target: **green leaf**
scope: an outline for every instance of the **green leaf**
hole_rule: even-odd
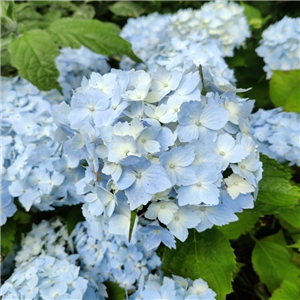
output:
[[[59,54],[57,45],[55,45],[48,33],[40,30],[34,30],[28,32],[15,40],[10,44],[11,60],[12,65],[18,69],[20,76],[28,80],[41,90],[48,91],[55,88],[61,90],[57,80],[59,73],[56,67],[55,58]]]
[[[207,282],[210,288],[217,293],[217,299],[224,299],[226,294],[230,293],[232,290],[231,283],[236,266],[235,257],[233,251],[227,238],[216,228],[215,228],[199,233],[195,230],[190,230],[188,239],[183,243],[178,240],[176,245],[177,249],[173,249],[165,248],[163,259],[162,269],[167,276],[172,274],[181,276],[187,278],[196,279],[201,278]]]
[[[73,207],[72,208],[68,214],[66,223],[68,234],[72,234],[71,233],[74,229],[76,227],[77,223],[85,220],[85,219],[82,214],[82,212],[81,205],[77,205]]]
[[[239,219],[239,220],[235,222],[232,222],[229,224],[218,228],[228,239],[238,239],[241,235],[246,233],[247,232],[255,225],[258,220],[259,217],[251,212],[252,211],[245,211],[242,213],[238,213],[236,214]]]
[[[261,28],[263,24],[262,19],[262,17],[260,11],[256,8],[252,6],[245,3],[246,2],[241,2],[241,6],[245,7],[244,8],[244,13],[249,23],[249,25],[256,29],[257,29]]]
[[[8,3],[7,9],[6,12],[7,18],[8,16],[11,20],[16,21],[16,19],[15,6],[14,1],[6,1],[6,3]]]
[[[75,20],[66,18],[54,22],[48,29],[48,31],[56,42],[58,43],[60,47],[67,47],[78,48],[82,45],[97,53],[110,56],[115,54],[120,55],[126,55],[136,61],[141,62],[141,60],[132,52],[130,43],[124,40],[116,34],[116,32],[111,30],[111,26],[97,20]]]
[[[137,17],[144,13],[145,11],[141,6],[136,3],[128,1],[121,1],[114,3],[115,4],[109,6],[109,10],[113,13],[118,16],[133,17]]]
[[[276,234],[270,235],[264,238],[263,241],[274,243],[278,244],[284,247],[286,247],[287,246],[286,241],[284,237],[283,231],[281,230],[279,230]]]
[[[117,283],[108,281],[105,281],[104,283],[107,289],[108,297],[107,299],[110,300],[122,300],[126,298],[125,290],[118,285]]]
[[[11,61],[11,59],[10,54],[8,50],[1,50],[1,66],[10,65]]]
[[[299,300],[300,298],[299,294],[299,290],[295,284],[287,280],[284,280],[279,288],[274,291],[274,292],[269,300]]]
[[[75,12],[72,16],[72,18],[77,19],[92,19],[95,15],[95,10],[93,6],[84,4],[79,6]]]
[[[251,211],[260,215],[276,213],[278,209],[291,207],[295,205],[300,196],[300,189],[296,186],[292,186],[290,182],[291,172],[286,169],[280,164],[278,162],[263,155],[261,155],[261,160],[263,163],[263,168],[264,170],[262,179],[259,183],[259,191],[257,199],[255,203],[255,208]]]
[[[133,230],[136,218],[137,213],[137,209],[132,211],[131,212],[130,225],[129,232],[129,236],[128,240],[130,243],[131,239]]]
[[[285,278],[293,283],[298,285],[298,276],[300,276],[300,269],[295,266],[291,261],[291,256],[289,252],[286,247],[276,243],[265,241],[259,241],[257,240],[254,248],[252,254],[252,261],[254,269],[259,276],[260,280],[267,285],[270,292],[273,292],[280,284]]]
[[[19,223],[24,224],[28,223],[31,220],[32,216],[32,215],[26,212],[20,211],[22,210],[16,210],[18,211],[14,214],[13,219]]]
[[[298,204],[290,208],[282,208],[278,210],[278,214],[281,218],[287,222],[292,226],[297,229],[300,229],[300,205],[298,202]]]
[[[270,97],[273,103],[277,107],[283,106],[285,111],[291,111],[300,112],[300,107],[299,103],[300,99],[300,70],[280,71],[273,71],[273,74],[269,83],[269,87]]]
[[[8,218],[6,223],[2,226],[1,227],[1,253],[3,253],[5,255],[9,254],[13,249],[15,237],[16,229],[16,223],[12,218]]]

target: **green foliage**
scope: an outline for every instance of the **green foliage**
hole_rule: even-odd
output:
[[[263,155],[261,157],[263,164],[264,173],[263,171],[263,178],[259,184],[259,191],[257,199],[255,203],[255,209],[252,211],[260,215],[269,214],[273,214],[279,209],[291,207],[297,204],[297,200],[300,196],[300,191],[297,186],[293,186],[290,182],[291,176],[291,172],[286,169],[280,164],[278,162]]]
[[[119,1],[109,6],[109,10],[118,16],[133,17],[137,17],[144,13],[146,11],[138,4],[133,2],[127,1]]]
[[[14,244],[16,231],[16,222],[11,218],[9,218],[6,223],[2,226],[1,227],[1,254],[4,254],[5,256],[12,252]]]
[[[258,216],[247,210],[242,213],[238,213],[236,214],[239,219],[238,221],[229,224],[218,228],[228,239],[238,239],[241,235],[246,233],[247,232],[256,224],[258,220]]]
[[[274,71],[271,79],[269,83],[270,97],[275,106],[278,107],[283,106],[284,110],[291,111],[300,112],[300,70],[292,70],[288,71]]]
[[[108,297],[107,299],[110,300],[122,300],[126,298],[125,290],[118,285],[117,283],[108,281],[105,281],[104,283],[107,289]]]
[[[165,275],[175,274],[187,278],[196,279],[201,278],[207,282],[210,288],[214,290],[217,294],[217,299],[224,299],[226,294],[230,293],[232,290],[231,283],[236,266],[235,257],[233,251],[227,238],[216,228],[212,228],[203,232],[199,233],[194,229],[189,232],[188,239],[183,243],[177,240],[176,249],[172,249],[166,248],[163,257],[163,261],[162,268]]]
[[[114,54],[120,55],[126,55],[134,60],[139,61],[141,60],[132,52],[130,43],[118,36],[115,31],[111,31],[111,26],[97,20],[78,20],[66,18],[54,22],[47,30],[48,32],[60,47],[67,47],[78,48],[83,45],[97,53],[110,56]]]
[[[15,10],[13,1],[1,1],[1,12],[0,10],[1,16],[1,36],[5,35],[6,33],[15,32],[16,32],[17,28],[17,26]]]
[[[272,296],[269,300],[299,300],[300,298],[299,291],[296,285],[291,282],[287,280],[284,280],[279,288],[275,290]]]
[[[60,87],[57,81],[59,73],[56,67],[54,59],[59,54],[57,45],[52,40],[49,34],[41,30],[36,29],[28,32],[22,36],[21,36],[12,42],[9,47],[11,54],[11,59],[12,65],[18,69],[20,75],[31,82],[41,90],[48,91],[55,88],[60,89]]]
[[[300,269],[294,265],[291,261],[291,255],[287,249],[287,247],[278,243],[260,240],[256,240],[256,243],[252,253],[252,261],[254,269],[257,273],[261,281],[267,285],[269,291],[273,292],[277,288],[278,288],[282,281],[286,279],[294,284],[298,285],[298,278],[300,275]]]

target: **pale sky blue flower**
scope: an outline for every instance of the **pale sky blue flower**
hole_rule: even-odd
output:
[[[177,127],[179,138],[181,142],[190,142],[194,139],[199,139],[200,137],[207,138],[211,137],[214,139],[217,135],[216,131],[222,128],[226,124],[229,119],[229,114],[227,110],[225,110],[212,102],[207,103],[204,108],[201,102],[195,101],[191,101],[182,104],[180,110],[178,114],[178,127]]]
[[[123,169],[122,174],[118,181],[115,184],[119,190],[124,190],[130,204],[131,210],[135,209],[141,205],[147,204],[151,199],[154,194],[161,192],[171,187],[171,183],[164,168],[159,165],[153,164],[152,165],[150,161],[143,157],[129,156],[120,162]]]
[[[194,180],[195,173],[194,172],[194,166],[192,166],[194,159],[195,155],[193,149],[185,147],[178,147],[172,149],[168,152],[165,153],[160,156],[160,161],[165,170],[166,170],[167,174],[171,181],[172,185],[189,185],[190,182]]]
[[[196,205],[200,204],[209,205],[217,205],[219,202],[219,194],[220,194],[218,186],[219,186],[218,181],[220,175],[218,171],[213,164],[209,163],[201,163],[195,170],[195,176],[194,180],[190,182],[192,185],[183,186],[179,187],[178,192],[178,203],[180,206],[189,205]]]
[[[176,248],[174,236],[166,229],[156,225],[147,225],[147,226],[140,229],[140,231],[144,236],[145,234],[144,246],[148,251],[155,248],[159,246],[161,242],[165,244],[167,247],[172,248]]]

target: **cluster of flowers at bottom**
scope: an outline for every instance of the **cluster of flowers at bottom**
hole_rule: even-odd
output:
[[[259,143],[259,151],[264,154],[276,160],[281,163],[285,162],[289,162],[289,165],[295,165],[300,166],[300,138],[299,134],[300,114],[293,112],[286,112],[282,111],[282,108],[276,108],[271,110],[266,110],[260,109],[255,113],[250,115],[252,133]]]
[[[263,32],[261,42],[260,40],[260,45],[256,50],[257,54],[262,57],[265,63],[264,70],[267,74],[267,79],[271,78],[272,74],[274,70],[281,70],[285,71],[290,70],[300,69],[300,42],[299,44],[300,36],[300,18],[292,18],[285,16],[284,18],[276,23],[271,25]]]
[[[38,225],[33,225],[33,229],[22,240],[22,247],[15,257],[16,267],[12,275],[5,282],[2,286],[0,294],[3,300],[20,299],[78,299],[82,299],[87,288],[88,280],[83,277],[79,274],[80,268],[77,263],[78,255],[69,255],[66,250],[68,246],[69,237],[66,229],[60,221],[58,220],[51,222],[43,221]]]
[[[223,225],[238,219],[234,213],[253,206],[254,199],[252,193],[256,193],[262,170],[255,141],[250,134],[250,126],[247,120],[253,106],[253,101],[237,97],[234,88],[221,94],[211,92],[201,95],[202,84],[197,66],[192,65],[188,70],[167,70],[159,67],[152,75],[142,71],[127,71],[113,70],[104,76],[93,72],[90,78],[83,81],[81,87],[77,89],[69,105],[63,102],[53,114],[54,120],[58,127],[55,136],[62,142],[66,154],[73,159],[86,159],[88,165],[85,171],[85,177],[76,184],[77,193],[84,196],[83,213],[95,232],[104,220],[108,222],[111,233],[128,235],[132,210],[137,212],[136,220],[143,221],[146,236],[145,243],[149,248],[158,246],[161,241],[170,247],[175,247],[174,236],[183,242],[188,237],[188,228],[195,228],[200,232],[215,225]],[[154,239],[158,244],[150,243]]]
[[[65,226],[59,219],[50,222],[44,220],[38,225],[33,225],[33,230],[23,237],[21,250],[15,256],[16,267],[13,273],[5,282],[1,288],[0,294],[3,300],[20,299],[69,299],[104,300],[108,295],[104,281],[110,281],[116,283],[124,289],[128,299],[214,299],[215,294],[201,278],[194,281],[176,276],[171,279],[163,276],[160,270],[161,261],[154,250],[148,252],[143,245],[143,237],[137,230],[133,236],[130,244],[125,237],[108,234],[106,224],[97,239],[92,235],[87,222],[79,223],[69,237]],[[154,272],[161,275],[153,275]]]
[[[208,287],[207,283],[201,279],[198,279],[194,281],[188,278],[188,279],[173,275],[172,278],[164,277],[163,274],[159,275],[154,275],[150,274],[149,278],[147,280],[141,279],[139,290],[128,299],[155,300],[161,299],[168,300],[176,300],[174,299],[183,300],[193,299],[196,300],[212,300],[216,299],[216,293]]]

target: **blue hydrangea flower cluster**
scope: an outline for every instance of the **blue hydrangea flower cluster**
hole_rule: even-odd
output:
[[[149,274],[160,267],[161,261],[154,250],[150,251],[146,251],[142,234],[137,230],[133,235],[131,242],[129,243],[127,238],[123,236],[115,235],[109,233],[107,224],[103,224],[103,228],[98,237],[94,237],[87,222],[82,222],[77,225],[72,234],[74,245],[74,250],[79,256],[81,267],[81,272],[85,278],[90,277],[87,291],[85,295],[85,299],[102,299],[98,291],[103,291],[103,281],[109,281],[114,282],[126,290],[126,294],[131,294],[138,289],[139,278],[142,276],[148,278]]]
[[[201,279],[198,279],[194,281],[177,276],[173,275],[173,278],[171,278],[155,275],[150,274],[149,278],[145,281],[143,277],[140,283],[139,290],[128,299],[136,299],[147,300],[152,299],[159,300],[157,299],[171,300],[178,299],[182,300],[195,299],[208,300],[212,300],[216,299],[216,293],[208,287],[207,283]]]
[[[259,143],[259,151],[264,154],[276,160],[281,163],[285,162],[289,162],[289,165],[296,165],[300,167],[300,138],[299,134],[300,114],[293,112],[286,112],[282,111],[282,108],[276,108],[271,110],[266,110],[260,109],[255,113],[250,115],[252,133]]]
[[[20,202],[28,212],[32,206],[42,210],[54,210],[53,206],[70,205],[77,204],[82,201],[81,197],[76,195],[74,184],[84,176],[84,168],[79,164],[79,160],[71,160],[64,155],[58,145],[51,137],[51,132],[55,129],[53,119],[50,113],[54,104],[44,99],[52,93],[40,92],[30,83],[22,79],[16,78],[1,78],[1,85],[3,101],[3,105],[1,108],[1,131],[2,137],[1,141],[2,153],[2,194],[1,198],[6,200],[2,202],[3,212],[1,221],[4,225],[7,216],[11,216],[15,211],[15,207],[12,203],[14,197],[18,197]]]
[[[110,68],[109,64],[107,63],[108,57],[98,54],[93,52],[87,48],[82,46],[78,49],[73,49],[69,47],[60,50],[60,55],[56,59],[56,64],[58,69],[60,73],[58,80],[62,88],[65,100],[65,101],[69,101],[73,93],[73,89],[74,89],[80,86],[81,81],[84,76],[89,76],[91,72],[98,72],[102,74],[109,72]]]
[[[83,299],[84,292],[87,290],[88,280],[79,275],[80,269],[76,262],[78,255],[70,255],[66,252],[69,237],[66,229],[59,220],[51,222],[45,221],[38,225],[33,225],[33,229],[22,241],[22,248],[15,257],[16,267],[10,278],[2,285],[0,293],[3,300],[20,299],[52,299]]]
[[[172,15],[160,15],[156,13],[134,19],[129,19],[127,24],[121,29],[121,36],[130,42],[134,51],[146,64],[149,58],[159,53],[161,45],[168,47],[173,38],[179,39],[182,47],[186,46],[185,43],[194,42],[205,51],[198,53],[194,52],[198,50],[196,45],[189,46],[193,48],[188,50],[192,53],[196,60],[211,59],[213,60],[212,56],[233,56],[233,49],[241,46],[250,35],[249,25],[243,12],[244,8],[236,3],[224,1],[211,1],[202,5],[201,9],[197,10],[189,9],[183,9]],[[142,68],[141,64],[137,65],[127,57],[123,57],[120,65],[122,69],[128,70],[134,67]],[[183,49],[174,49],[178,51]]]
[[[96,236],[104,221],[108,223],[110,233],[129,235],[131,211],[138,211],[136,219],[145,225],[140,231],[145,235],[145,247],[149,250],[157,246],[162,242],[169,247],[175,247],[174,236],[183,242],[188,237],[188,228],[195,228],[200,231],[237,220],[235,213],[254,206],[252,192],[256,193],[262,170],[256,145],[254,139],[249,135],[250,129],[247,119],[251,112],[254,102],[236,96],[234,87],[228,86],[229,91],[220,93],[209,92],[205,96],[201,95],[202,85],[197,66],[193,66],[184,71],[159,68],[151,75],[142,70],[136,71],[113,70],[103,76],[94,72],[89,79],[85,79],[72,98],[70,105],[62,103],[53,114],[54,120],[58,128],[55,134],[56,139],[63,143],[64,152],[72,159],[87,161],[85,177],[76,184],[77,193],[84,196],[83,212]],[[212,85],[218,90],[218,86]]]
[[[1,92],[3,99],[3,105],[1,109],[1,136],[0,143],[2,151],[1,162],[1,172],[2,176],[1,183],[1,225],[6,223],[7,217],[11,217],[16,212],[16,207],[13,203],[13,197],[18,197],[21,203],[27,211],[33,206],[41,210],[53,210],[53,206],[79,204],[83,197],[76,195],[74,184],[83,176],[83,169],[79,164],[79,160],[71,160],[65,156],[59,148],[59,144],[54,142],[50,134],[54,130],[52,117],[50,113],[54,105],[64,100],[69,103],[74,89],[79,86],[83,76],[95,71],[105,74],[110,68],[107,62],[107,57],[95,53],[84,47],[78,49],[64,48],[56,59],[56,63],[60,73],[59,81],[63,89],[64,96],[60,95],[58,91],[54,90],[49,92],[40,91],[28,81],[17,77],[13,78],[7,78],[1,77]]]
[[[260,45],[256,50],[257,54],[262,57],[265,63],[264,70],[267,74],[267,79],[270,79],[274,70],[280,70],[285,71],[289,70],[300,69],[300,42],[299,44],[300,36],[300,18],[292,18],[285,16],[283,19],[270,26],[263,32],[262,36],[262,40],[260,41]]]
[[[233,70],[229,69],[227,64],[224,59],[222,53],[217,45],[213,40],[209,40],[197,43],[191,40],[182,40],[178,38],[172,38],[168,44],[161,45],[157,50],[155,54],[150,57],[145,63],[149,72],[153,72],[159,67],[163,67],[168,70],[175,69],[189,69],[193,64],[208,67],[214,79],[226,80],[233,85],[236,81]]]
[[[79,299],[88,300],[93,299],[104,300],[108,295],[103,281],[110,281],[118,283],[126,291],[127,299],[215,299],[215,294],[201,278],[194,281],[173,275],[173,279],[164,277],[160,269],[161,261],[154,250],[146,251],[142,234],[137,229],[133,234],[131,243],[124,237],[110,234],[105,223],[102,232],[97,238],[93,237],[88,222],[79,222],[69,237],[65,226],[59,219],[50,222],[44,220],[38,225],[33,225],[33,229],[22,239],[22,247],[15,257],[16,267],[13,273],[3,284],[0,291],[3,300],[20,299]],[[155,270],[158,275],[150,274]]]
[[[179,37],[192,40],[196,42],[211,39],[217,43],[224,56],[233,56],[233,51],[235,47],[240,47],[251,34],[249,28],[244,12],[244,8],[236,3],[221,0],[217,1],[212,1],[203,4],[199,10],[188,9],[180,10],[172,16],[170,24],[167,30],[170,37]]]

